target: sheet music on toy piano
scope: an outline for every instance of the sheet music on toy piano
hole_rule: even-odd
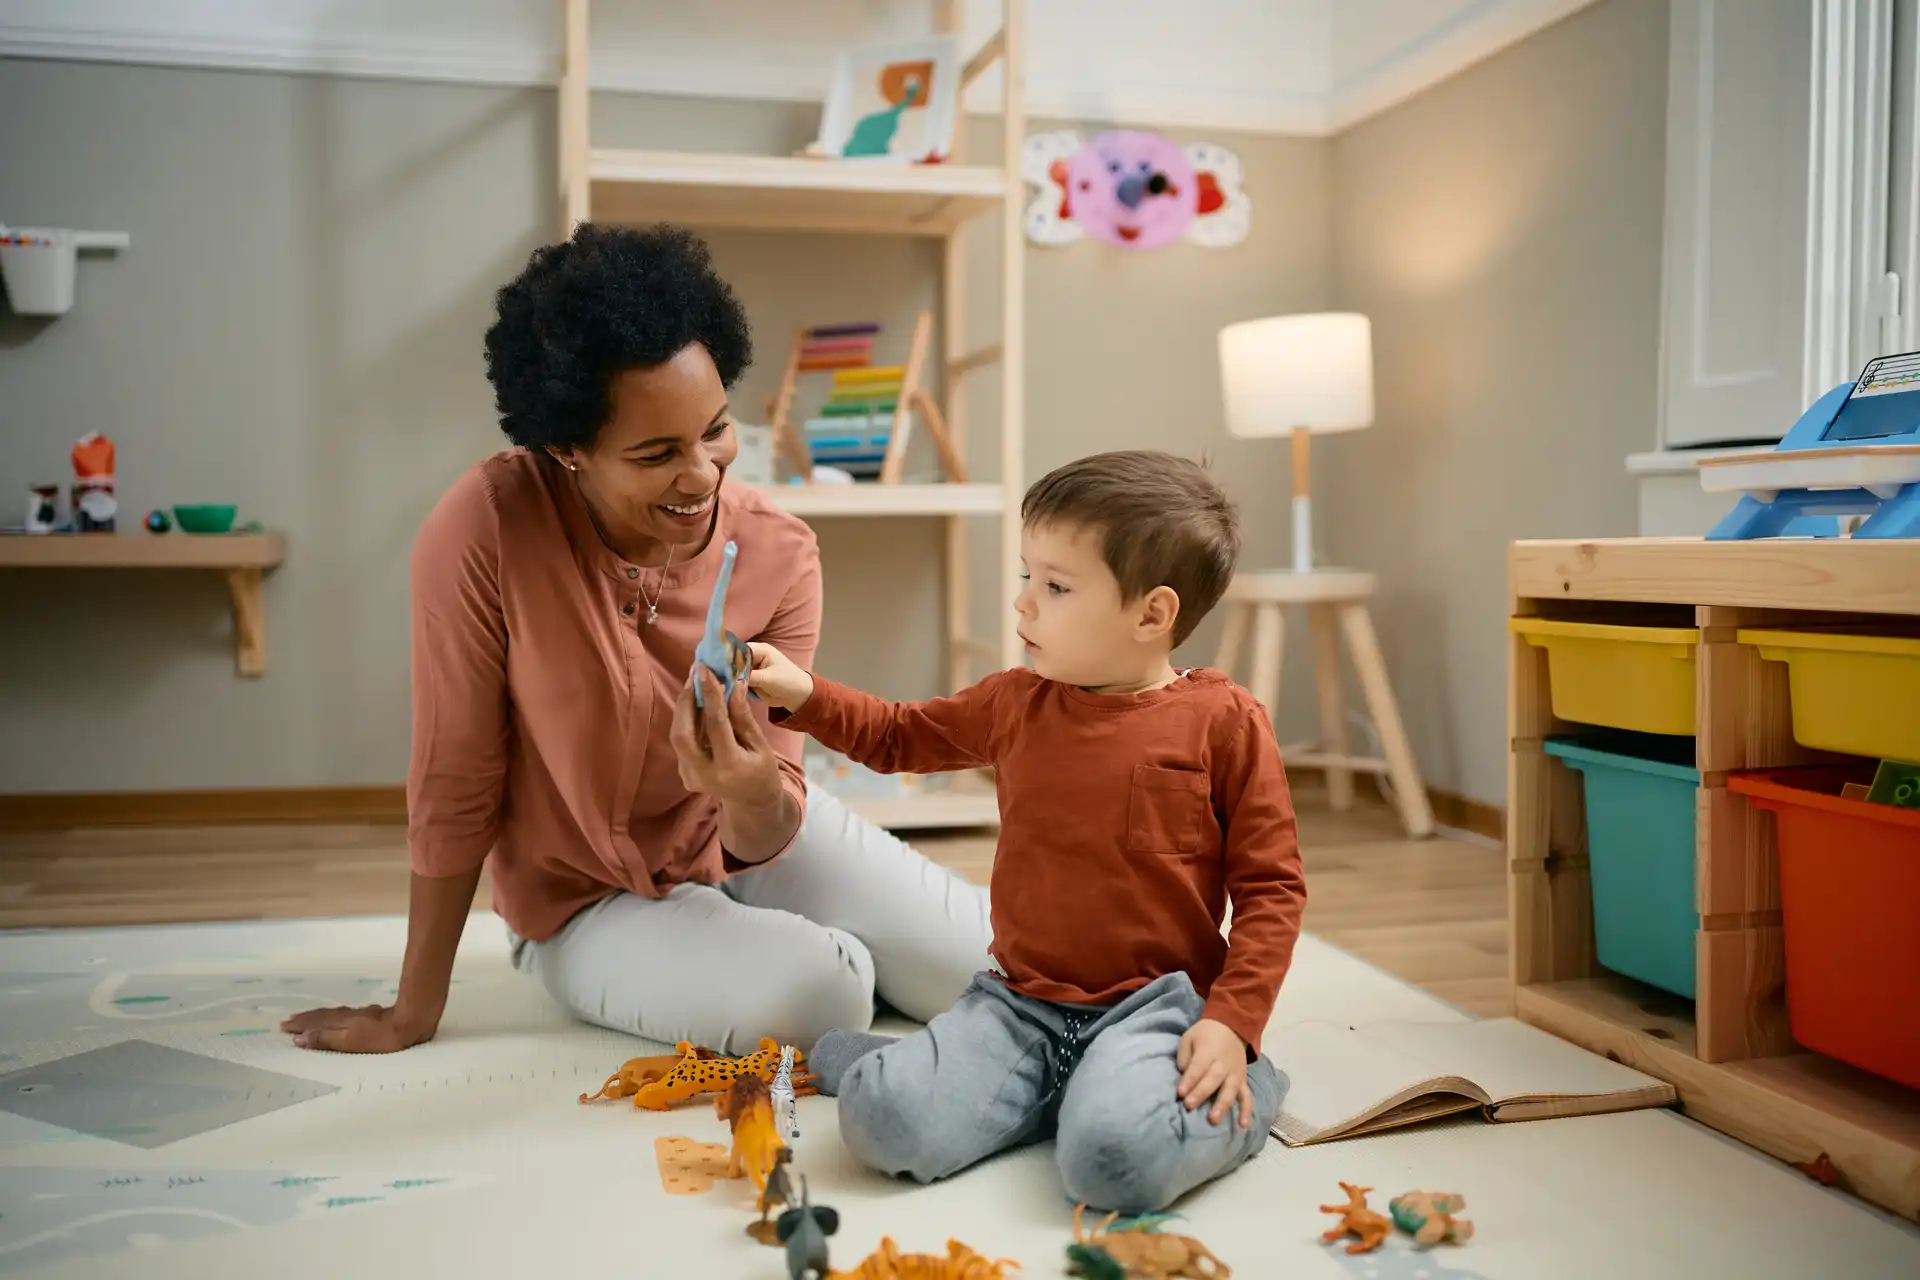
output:
[[[1866,440],[1913,434],[1919,412],[1908,396],[1920,397],[1920,351],[1880,357],[1870,361],[1821,439],[1830,442]]]

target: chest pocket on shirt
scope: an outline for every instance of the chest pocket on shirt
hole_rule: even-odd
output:
[[[1128,848],[1142,853],[1189,854],[1201,852],[1212,817],[1208,774],[1200,771],[1141,764],[1134,766],[1129,797]]]

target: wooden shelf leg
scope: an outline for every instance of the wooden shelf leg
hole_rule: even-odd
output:
[[[233,605],[236,672],[241,676],[256,677],[264,674],[266,667],[264,617],[261,594],[262,571],[257,568],[236,568],[224,571]]]
[[[1270,719],[1277,715],[1279,690],[1284,651],[1284,614],[1280,604],[1262,602],[1254,607],[1253,632],[1253,663],[1249,691],[1266,709]]]
[[[1397,807],[1409,834],[1417,838],[1431,835],[1435,826],[1430,804],[1404,729],[1377,638],[1365,605],[1349,604],[1341,607],[1341,620],[1370,714],[1378,728]]]
[[[1321,733],[1320,751],[1336,757],[1349,754],[1341,679],[1338,616],[1334,605],[1312,603],[1309,607],[1309,619],[1314,650],[1314,664]],[[1353,775],[1350,769],[1330,767],[1326,771],[1329,802],[1334,811],[1348,811],[1353,801]]]

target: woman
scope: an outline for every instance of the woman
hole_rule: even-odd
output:
[[[637,1035],[743,1053],[763,1035],[806,1048],[827,1029],[868,1027],[876,997],[923,1021],[948,1006],[988,961],[987,895],[805,784],[799,735],[772,727],[741,684],[729,699],[703,667],[704,711],[695,706],[689,674],[725,542],[739,546],[726,606],[729,628],[811,665],[821,620],[821,570],[812,531],[752,490],[724,484],[738,447],[726,394],[751,359],[746,316],[697,238],[669,227],[643,231],[580,226],[568,243],[542,248],[499,297],[485,352],[503,429],[515,447],[480,462],[453,484],[423,525],[413,552],[413,744],[408,788],[411,893],[406,954],[394,1005],[304,1011],[282,1024],[301,1047],[353,1052],[396,1052],[433,1037],[444,1007],[457,945],[486,858],[492,857],[494,907],[511,930],[514,964],[583,1020]]]

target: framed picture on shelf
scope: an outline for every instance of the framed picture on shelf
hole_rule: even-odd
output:
[[[950,156],[958,109],[960,65],[957,42],[949,36],[861,46],[845,50],[840,56],[813,153],[832,158],[897,163],[939,162]]]

